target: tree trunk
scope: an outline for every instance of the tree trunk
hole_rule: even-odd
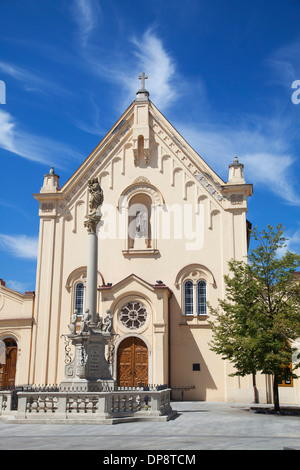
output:
[[[256,385],[256,376],[253,372],[252,376],[253,380],[254,397],[254,403],[257,404],[259,403],[259,399],[258,392]]]
[[[280,411],[279,397],[278,382],[278,378],[275,374],[273,382],[273,386],[274,404],[274,410],[276,411]]]

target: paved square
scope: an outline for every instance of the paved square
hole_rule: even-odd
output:
[[[154,450],[192,451],[197,450],[281,450],[285,447],[299,446],[300,440],[300,417],[256,414],[249,411],[249,405],[216,403],[208,402],[172,402],[172,408],[178,410],[178,417],[166,423],[148,422],[125,423],[115,425],[25,424],[8,423],[0,419],[0,450],[18,449],[39,450],[75,450],[89,449],[111,451],[146,450],[150,452]]]

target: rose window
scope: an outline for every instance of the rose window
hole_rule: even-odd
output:
[[[136,329],[140,327],[145,324],[147,317],[147,313],[146,309],[142,303],[138,302],[130,302],[123,306],[119,315],[119,319],[121,323],[129,329]]]

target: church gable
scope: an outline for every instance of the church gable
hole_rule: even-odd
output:
[[[120,193],[132,184],[137,178],[144,178],[154,184],[156,180],[160,191],[167,186],[175,188],[179,203],[187,201],[191,192],[195,203],[206,198],[213,204],[215,210],[220,210],[222,206],[226,205],[226,197],[223,190],[226,185],[210,168],[205,162],[184,140],[154,105],[147,98],[143,101],[139,100],[134,101],[111,130],[104,138],[68,181],[59,189],[57,183],[51,175],[45,175],[44,184],[39,195],[34,195],[40,202],[40,216],[65,216],[68,212],[72,218],[76,218],[76,209],[78,205],[85,204],[87,214],[88,198],[87,182],[92,177],[97,176],[100,184],[107,193],[121,185]]]

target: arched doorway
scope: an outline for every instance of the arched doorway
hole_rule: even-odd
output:
[[[11,338],[6,338],[0,341],[0,388],[4,389],[8,389],[13,388],[15,384],[15,380],[17,359],[17,345],[15,340]]]
[[[120,344],[117,355],[117,382],[118,386],[127,387],[134,387],[148,384],[148,349],[145,343],[138,337],[133,336],[125,338]]]

